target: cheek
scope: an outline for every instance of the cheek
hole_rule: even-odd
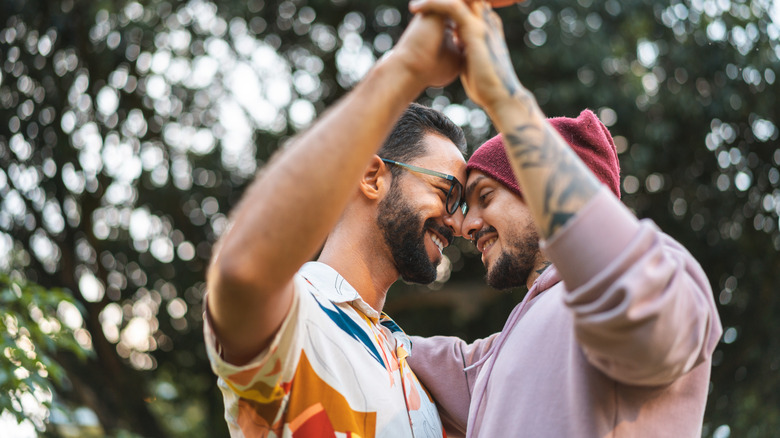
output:
[[[500,226],[507,229],[506,231],[513,230],[525,230],[529,225],[534,226],[533,216],[527,206],[515,194],[510,194],[511,198],[507,199],[506,202],[500,203],[497,207],[494,217],[497,229]]]
[[[416,203],[421,214],[428,217],[441,215],[444,211],[444,201],[438,194],[428,191],[427,193],[421,194],[416,198]]]
[[[483,209],[481,217],[485,227],[493,227],[500,235],[504,232],[508,231],[508,225],[510,225],[512,221],[508,220],[510,213],[500,207],[502,206],[497,203],[492,203]]]
[[[406,201],[406,203],[418,210],[427,209],[432,205],[439,200],[435,193],[424,183],[421,181],[414,181],[413,183],[408,185],[401,193],[402,198]]]

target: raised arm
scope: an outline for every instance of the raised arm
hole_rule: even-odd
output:
[[[484,108],[503,138],[506,149],[527,204],[543,236],[550,237],[584,206],[597,192],[600,183],[547,120],[533,96],[519,81],[514,71],[504,39],[501,21],[485,2],[466,0],[420,0],[410,3],[411,12],[434,12],[451,17],[456,24],[457,33],[463,47],[466,62],[461,80],[470,98]]]
[[[527,204],[545,240],[545,254],[554,263],[569,291],[563,300],[575,316],[574,329],[578,340],[590,362],[606,374],[622,382],[645,385],[667,384],[710,358],[721,333],[721,327],[708,281],[697,261],[680,245],[664,234],[648,221],[642,224],[607,190],[600,190],[598,180],[546,119],[532,95],[516,78],[503,38],[501,21],[485,2],[465,0],[421,0],[410,3],[411,11],[436,12],[453,18],[465,55],[465,66],[461,79],[470,97],[487,111],[503,138],[507,153]]]
[[[461,59],[447,43],[444,20],[431,14],[414,18],[392,53],[381,60],[358,85],[262,170],[232,214],[232,226],[219,242],[208,275],[208,311],[225,359],[234,364],[246,363],[266,347],[286,316],[293,299],[292,278],[299,267],[313,256],[337,221],[357,186],[361,174],[403,111],[428,85],[445,85],[456,78]]]

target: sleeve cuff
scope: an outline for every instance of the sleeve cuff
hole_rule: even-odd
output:
[[[619,256],[635,237],[640,227],[639,220],[607,189],[603,186],[598,194],[585,205],[565,227],[554,234],[551,238],[541,242],[542,250],[559,271],[567,289],[572,290],[584,284],[607,267]]]
[[[203,332],[207,353],[213,372],[217,375],[227,379],[234,380],[236,376],[249,372],[255,372],[266,367],[272,359],[284,358],[288,352],[279,350],[286,350],[289,345],[293,344],[292,339],[296,331],[296,325],[300,318],[300,313],[302,309],[300,287],[295,279],[293,304],[279,329],[274,336],[269,346],[246,364],[238,366],[225,361],[222,354],[222,348],[215,333],[207,305],[208,301],[204,297],[204,321]]]

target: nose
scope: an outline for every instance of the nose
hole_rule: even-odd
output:
[[[455,237],[462,237],[461,232],[463,222],[464,218],[463,213],[459,207],[454,214],[445,214],[443,218],[443,223],[453,231]]]
[[[484,225],[481,217],[476,214],[476,209],[470,209],[465,216],[462,221],[461,230],[461,236],[468,239],[472,239],[473,234],[482,229]]]

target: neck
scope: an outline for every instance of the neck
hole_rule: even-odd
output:
[[[527,288],[530,290],[534,283],[541,275],[548,268],[553,264],[543,256],[541,251],[539,251],[536,256],[534,267],[531,273],[528,277],[526,283]]]
[[[338,272],[353,287],[367,304],[379,312],[382,311],[388,289],[398,278],[398,273],[392,263],[392,257],[385,257],[386,249],[381,249],[370,243],[376,241],[376,235],[371,238],[358,235],[356,227],[337,226],[328,238],[317,261],[327,264]]]

